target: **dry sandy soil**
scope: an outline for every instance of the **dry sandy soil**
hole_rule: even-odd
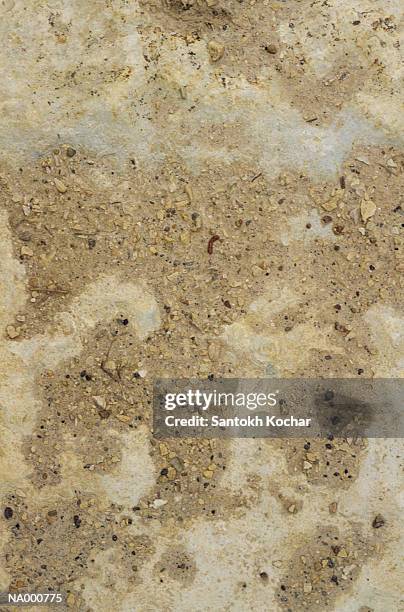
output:
[[[157,377],[404,377],[402,210],[404,178],[403,81],[403,4],[398,0],[150,0],[0,1],[1,55],[0,112],[0,548],[0,590],[61,591],[67,594],[66,609],[85,611],[194,612],[227,611],[402,612],[402,440],[157,440],[153,437],[151,406],[153,380]]]

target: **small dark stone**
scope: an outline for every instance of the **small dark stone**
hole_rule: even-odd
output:
[[[345,333],[349,332],[349,331],[345,325],[338,323],[340,322],[335,322],[334,325],[335,330],[340,332]]]
[[[327,401],[331,401],[334,397],[334,392],[331,390],[327,390],[324,395],[324,400]]]
[[[275,55],[278,51],[278,49],[275,44],[269,44],[264,47],[265,51],[266,51],[270,54],[271,54]]]
[[[268,576],[267,572],[261,572],[260,574],[260,578],[265,582],[269,581],[268,580]]]
[[[80,372],[80,377],[86,379],[87,381],[91,381],[92,380],[92,376],[85,371],[87,370],[84,370]]]
[[[168,470],[167,468],[163,468],[160,472],[160,473],[162,476],[166,476],[168,474]]]
[[[66,153],[67,157],[71,158],[75,156],[76,154],[76,150],[73,148],[72,147],[68,147],[66,150]]]
[[[78,515],[74,515],[73,519],[75,527],[78,528],[80,527],[81,523],[81,519]]]
[[[119,538],[115,535],[112,535],[112,539],[113,541],[117,541],[118,539]]]
[[[94,248],[96,245],[96,239],[92,238],[89,238],[88,241],[88,245],[90,250]]]
[[[381,515],[377,515],[374,519],[372,523],[372,527],[376,529],[384,526],[386,522],[383,516]]]
[[[7,506],[4,510],[4,516],[7,520],[12,518],[13,514],[13,512],[12,508],[8,507]]]

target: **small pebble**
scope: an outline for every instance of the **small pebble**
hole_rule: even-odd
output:
[[[159,499],[155,499],[152,503],[153,508],[157,509],[167,504],[168,502],[167,500]]]
[[[213,40],[208,43],[208,51],[212,62],[216,62],[218,61],[223,57],[225,49],[223,45]]]
[[[54,183],[59,193],[64,193],[67,191],[67,187],[66,186],[62,181],[57,178],[54,178]]]
[[[174,467],[168,467],[167,470],[167,479],[171,481],[175,479],[177,473]]]
[[[4,510],[4,516],[7,520],[11,519],[13,515],[13,511],[12,508],[8,507],[7,506]]]
[[[26,246],[22,246],[20,252],[21,256],[30,257],[31,257],[34,255],[33,250]]]
[[[372,527],[376,529],[384,526],[386,521],[385,520],[383,516],[379,514],[378,516],[377,514],[372,523]]]
[[[178,457],[174,457],[170,462],[172,466],[176,471],[180,473],[182,472],[184,468],[184,464],[183,463]]]
[[[376,210],[376,206],[374,202],[373,201],[365,199],[361,201],[360,207],[360,211],[363,222],[366,223],[368,220],[370,218],[375,214]]]
[[[266,50],[269,54],[273,54],[273,55],[277,54],[278,50],[277,46],[274,44],[270,44],[266,46],[265,47],[265,52]]]
[[[81,520],[79,516],[78,515],[74,515],[73,520],[74,524],[76,528],[79,528],[81,524]]]
[[[14,325],[8,325],[6,329],[7,334],[10,339],[14,339],[18,337],[20,335],[20,331],[13,326]]]
[[[67,595],[66,602],[69,607],[73,607],[73,606],[75,603],[75,597],[72,592]]]

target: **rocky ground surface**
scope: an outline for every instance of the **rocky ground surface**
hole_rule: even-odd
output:
[[[402,67],[403,5],[397,0],[289,0],[181,0],[61,2],[2,0],[0,7],[2,39],[0,97],[0,399],[1,589],[65,591],[67,609],[84,611],[276,611],[398,612],[404,609],[401,593],[402,442],[398,440],[156,440],[152,434],[152,388],[155,377],[400,377],[404,376],[402,215],[404,182]]]

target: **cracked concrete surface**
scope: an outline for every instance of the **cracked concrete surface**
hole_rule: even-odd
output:
[[[2,497],[0,525],[0,589],[65,591],[68,609],[133,611],[302,610],[348,612],[403,611],[401,558],[403,505],[401,440],[307,440],[156,441],[152,434],[150,397],[153,379],[161,376],[328,377],[403,377],[402,259],[403,131],[402,3],[391,0],[332,0],[326,3],[218,0],[95,1],[90,4],[7,0],[0,3],[2,41],[0,97],[0,361],[0,490]],[[217,62],[208,52],[211,40],[225,48]],[[371,204],[372,215],[363,219],[363,202]],[[210,254],[206,246],[213,235],[219,236]]]

